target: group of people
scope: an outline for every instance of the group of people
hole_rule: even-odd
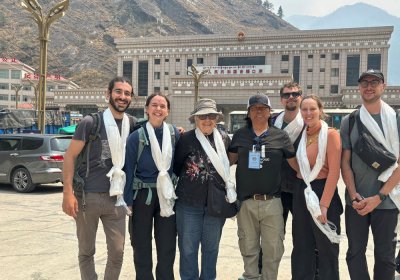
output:
[[[196,128],[186,132],[166,122],[170,108],[170,100],[161,93],[154,93],[147,98],[145,108],[148,122],[138,125],[136,119],[126,114],[133,95],[132,84],[125,78],[117,77],[110,82],[106,98],[109,107],[100,116],[100,124],[97,129],[94,116],[86,116],[79,125],[64,158],[64,174],[63,211],[76,220],[79,251],[79,265],[82,279],[97,279],[94,262],[96,232],[101,219],[106,236],[108,256],[104,279],[118,279],[123,260],[127,213],[129,217],[128,226],[137,280],[157,279],[162,280],[174,279],[173,268],[177,242],[180,254],[179,274],[181,280],[198,279],[215,279],[220,239],[227,216],[213,205],[217,198],[213,188],[220,185],[224,194],[223,201],[217,201],[218,207],[231,206],[236,209],[238,242],[244,265],[243,279],[277,279],[279,266],[284,250],[285,225],[290,211],[293,217],[292,231],[293,247],[291,259],[292,280],[318,279],[322,280],[339,279],[339,265],[340,217],[344,210],[336,187],[341,173],[346,186],[346,205],[345,209],[346,231],[349,243],[346,259],[351,279],[370,279],[365,255],[370,227],[374,238],[374,279],[394,280],[396,235],[398,210],[395,196],[400,177],[400,170],[395,163],[381,174],[362,160],[354,149],[360,134],[357,125],[368,131],[399,160],[399,121],[395,111],[381,99],[385,86],[384,76],[379,70],[369,70],[361,74],[358,82],[362,104],[355,114],[344,118],[339,132],[326,124],[322,101],[315,95],[303,96],[301,88],[297,83],[287,83],[280,89],[280,99],[285,111],[274,117],[269,98],[261,93],[248,98],[246,126],[235,132],[232,139],[215,125],[223,118],[213,99],[199,99],[189,118]],[[153,229],[157,255],[157,263],[153,277],[152,247]],[[231,181],[230,167],[236,163],[236,185]],[[79,178],[84,189],[74,187]],[[201,245],[201,264],[199,270],[198,255]]]

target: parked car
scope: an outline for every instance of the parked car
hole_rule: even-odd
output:
[[[10,183],[16,191],[24,193],[33,191],[37,184],[53,183],[60,182],[62,178],[62,171],[64,154],[70,143],[72,136],[68,135],[51,135],[29,134],[4,134],[0,136],[0,183]]]

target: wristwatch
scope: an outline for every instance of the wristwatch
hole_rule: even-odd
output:
[[[382,194],[384,193],[379,192],[378,195],[382,203],[385,199],[386,199],[388,195]]]

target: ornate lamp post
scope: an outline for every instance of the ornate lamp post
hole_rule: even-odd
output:
[[[199,83],[202,77],[210,73],[210,69],[209,68],[203,69],[200,73],[197,69],[195,65],[191,65],[191,71],[188,71],[191,76],[192,74],[192,76],[194,80],[195,89],[194,102],[194,107],[198,99],[198,93]]]
[[[45,115],[46,87],[47,65],[47,44],[49,40],[49,28],[52,23],[63,16],[65,12],[69,5],[69,0],[64,0],[53,7],[48,12],[47,16],[44,16],[42,12],[42,8],[39,3],[35,0],[23,0],[21,3],[22,7],[31,13],[35,22],[37,23],[39,32],[40,48],[40,67],[39,88],[38,119],[38,127],[42,134],[45,132]]]
[[[18,109],[18,102],[19,92],[22,88],[24,86],[20,84],[16,84],[14,85],[13,83],[12,88],[13,88],[15,92],[15,95],[16,107],[14,108]]]
[[[34,90],[35,101],[34,99],[35,109],[37,113],[38,110],[38,91],[39,83],[35,83],[31,80],[29,79],[28,81],[33,88]]]

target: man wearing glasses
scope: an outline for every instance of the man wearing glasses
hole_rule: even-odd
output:
[[[341,167],[343,179],[346,185],[346,208],[345,212],[346,230],[349,246],[346,259],[351,279],[370,279],[365,255],[367,246],[370,226],[373,234],[375,263],[373,279],[388,280],[394,279],[395,269],[396,225],[399,212],[389,194],[400,181],[400,168],[395,165],[380,173],[364,162],[355,152],[355,145],[359,137],[357,122],[361,121],[364,132],[367,132],[396,156],[399,157],[399,130],[400,120],[395,111],[381,99],[386,86],[382,72],[371,69],[361,74],[358,81],[362,104],[361,108],[354,114],[354,124],[350,126],[350,115],[344,118],[341,125],[342,153]]]

